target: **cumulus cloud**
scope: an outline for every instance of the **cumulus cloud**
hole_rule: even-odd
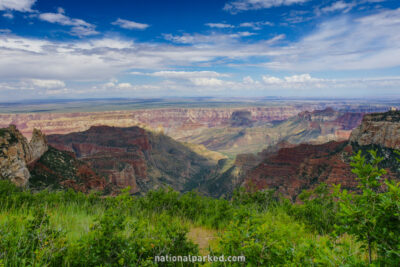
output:
[[[22,12],[30,12],[32,11],[31,7],[35,4],[36,0],[0,0],[0,10],[12,10]]]
[[[193,78],[191,79],[190,79],[194,85],[199,86],[212,86],[212,87],[216,86],[220,86],[224,84],[224,81],[216,78]]]
[[[79,19],[70,18],[64,14],[64,9],[60,8],[58,8],[58,13],[43,13],[39,14],[39,19],[46,22],[59,24],[65,26],[72,26],[71,33],[73,35],[79,36],[80,37],[94,35],[98,34],[100,33],[95,30],[96,27],[92,24],[86,22],[86,21]]]
[[[114,90],[126,92],[143,90],[143,94],[152,90],[151,97],[156,92],[173,92],[179,94],[192,91],[213,94],[214,90],[227,93],[236,90],[243,93],[249,90],[261,92],[282,88],[286,90],[325,88],[329,90],[340,88],[363,90],[370,88],[385,88],[392,91],[399,88],[399,79],[386,78],[370,80],[326,80],[312,76],[317,72],[337,70],[359,70],[396,67],[400,67],[400,35],[400,10],[381,10],[367,16],[353,18],[344,14],[334,19],[323,22],[313,31],[297,41],[283,40],[285,35],[277,35],[269,39],[244,40],[245,37],[254,33],[249,32],[196,34],[164,35],[169,42],[135,42],[130,39],[108,38],[93,38],[63,41],[22,37],[12,34],[0,34],[0,74],[3,90],[6,86],[5,81],[21,81],[25,83],[13,83],[21,88],[39,88],[40,83],[43,90],[57,90],[61,93],[67,86],[55,81],[65,81],[68,85],[80,82],[90,85],[91,90],[98,90],[106,94]],[[66,16],[64,11],[60,9],[51,16],[44,16],[49,21],[67,26],[85,25],[86,22],[76,21]],[[247,77],[246,69],[250,66],[260,72],[272,70],[276,73],[295,73],[295,75]],[[210,70],[220,66],[239,67],[245,77],[241,80],[233,74],[229,75]],[[106,85],[112,77],[124,76],[129,76],[128,81]],[[128,74],[132,74],[157,77],[157,79],[148,78],[142,79]],[[136,84],[142,80],[151,81],[147,84]],[[48,80],[35,84],[34,80]],[[202,66],[205,71],[181,71],[184,70],[202,70]],[[89,93],[87,86],[82,94]],[[55,87],[48,89],[45,84]],[[100,83],[104,85],[92,86]]]
[[[262,76],[262,79],[265,84],[286,84],[286,85],[290,84],[294,84],[315,83],[324,82],[328,80],[326,80],[318,78],[311,77],[311,75],[309,74],[297,74],[299,75],[287,76],[286,76],[282,79],[277,77],[266,75]]]
[[[304,3],[309,1],[311,0],[238,0],[225,4],[224,9],[224,10],[228,11],[232,13],[236,13],[242,11],[250,10],[265,9],[281,6],[287,6],[295,4],[299,4]]]
[[[262,79],[265,84],[279,84],[283,82],[283,80],[279,78],[267,75],[263,75],[265,76],[262,76]]]
[[[146,29],[151,26],[150,25],[142,23],[140,23],[132,21],[119,18],[117,20],[112,23],[112,25],[116,25],[122,28],[131,30],[136,29],[142,30]]]

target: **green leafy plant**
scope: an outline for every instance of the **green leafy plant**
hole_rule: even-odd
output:
[[[360,193],[350,193],[345,190],[341,191],[339,185],[336,189],[336,195],[338,196],[340,208],[338,213],[339,217],[337,228],[339,233],[345,232],[354,235],[363,245],[362,247],[367,250],[369,263],[373,262],[373,251],[376,250],[377,256],[376,262],[384,264],[395,265],[400,265],[400,185],[389,181],[382,182],[382,176],[387,172],[378,165],[383,161],[383,157],[378,157],[376,151],[369,151],[370,160],[359,151],[352,159],[351,165],[353,168],[352,170],[358,177]]]

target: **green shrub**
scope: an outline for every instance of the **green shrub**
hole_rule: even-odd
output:
[[[13,218],[1,225],[0,232],[0,249],[1,257],[6,265],[17,266],[60,266],[66,251],[66,244],[65,233],[59,230],[52,228],[49,223],[49,217],[43,208],[35,208],[33,214],[33,218],[23,220],[23,222],[15,218]]]
[[[339,185],[336,189],[336,193],[340,201],[339,218],[337,228],[339,233],[345,232],[354,235],[360,243],[361,241],[369,256],[369,263],[373,262],[373,251],[376,250],[377,256],[376,262],[384,266],[400,266],[400,184],[388,181],[382,182],[380,177],[387,172],[378,165],[384,158],[378,157],[376,151],[370,151],[370,162],[360,152],[352,158],[352,170],[358,177],[359,187],[362,192],[361,194],[349,193],[345,190],[341,191]]]
[[[324,234],[331,233],[335,229],[334,226],[337,221],[337,213],[338,207],[337,202],[334,197],[331,193],[328,184],[322,183],[315,188],[315,189],[302,192],[298,197],[303,203],[296,205],[289,205],[288,213],[297,219],[307,224],[312,230],[316,231],[320,234]]]
[[[249,217],[238,217],[239,219],[234,219],[219,239],[218,246],[214,253],[217,255],[241,255],[246,257],[246,266],[340,266],[348,264],[362,265],[358,255],[349,249],[350,245],[347,239],[341,243],[336,244],[328,237],[316,237],[307,232],[305,226],[300,223],[296,222],[282,210],[260,214],[249,214]],[[241,266],[243,263],[236,263],[236,266]],[[218,265],[224,265],[220,263]]]

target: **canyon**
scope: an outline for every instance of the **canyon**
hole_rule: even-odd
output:
[[[183,138],[177,138],[177,140],[203,145],[210,150],[221,152],[232,158],[239,154],[248,153],[257,153],[269,147],[272,147],[283,141],[295,144],[307,143],[320,144],[330,141],[342,141],[348,139],[352,130],[359,125],[363,117],[364,113],[360,112],[353,112],[337,111],[329,107],[322,110],[306,111],[301,112],[285,120],[266,123],[252,119],[249,111],[243,110],[232,113],[229,125],[219,126],[205,129],[196,134],[191,135]]]
[[[257,190],[272,189],[293,200],[304,190],[311,189],[321,183],[325,183],[329,185],[340,184],[342,188],[350,190],[357,190],[356,176],[351,171],[350,163],[352,154],[360,150],[368,157],[368,151],[372,149],[377,151],[378,155],[384,159],[381,163],[381,167],[386,169],[387,174],[382,178],[400,180],[400,164],[396,159],[400,157],[395,151],[399,149],[400,135],[400,111],[393,110],[383,113],[377,113],[365,115],[360,125],[353,130],[349,140],[341,141],[332,141],[321,144],[304,144],[296,145],[286,142],[279,143],[276,147],[265,150],[257,154],[246,154],[238,156],[232,167],[224,173],[212,179],[209,184],[218,189],[210,193],[214,196],[231,194],[233,190],[239,186],[244,186],[248,188]]]
[[[145,110],[75,113],[2,114],[1,123],[16,123],[20,126],[8,126],[0,130],[0,173],[3,179],[9,179],[20,186],[28,186],[35,189],[52,188],[71,188],[84,192],[95,190],[113,194],[129,185],[131,194],[139,194],[162,187],[169,186],[181,192],[195,189],[203,194],[215,197],[229,197],[237,187],[264,189],[274,189],[295,201],[298,194],[323,182],[329,184],[341,184],[343,188],[354,190],[357,184],[349,166],[351,155],[358,150],[378,149],[385,158],[383,167],[387,168],[390,177],[398,177],[394,149],[399,149],[400,123],[399,111],[394,110],[383,113],[365,114],[366,109],[336,109],[329,107],[309,111],[309,105],[287,107],[209,108],[176,108]],[[24,135],[32,129],[30,143]],[[47,134],[43,133],[33,126],[41,127]],[[368,110],[379,109],[383,107],[372,107]]]

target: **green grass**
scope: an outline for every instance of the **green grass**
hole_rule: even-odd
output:
[[[8,182],[0,181],[0,263],[9,266],[157,266],[154,261],[155,255],[245,255],[248,266],[342,266],[362,266],[365,261],[365,253],[354,239],[348,235],[336,237],[332,233],[321,234],[304,218],[299,215],[302,210],[268,192],[248,193],[244,191],[236,192],[232,200],[216,199],[201,196],[193,192],[181,194],[172,190],[151,191],[142,197],[131,197],[126,192],[116,197],[103,197],[94,194],[88,195],[67,191],[33,193],[17,189]],[[160,266],[176,266],[174,263]],[[224,266],[213,262],[213,266]]]

